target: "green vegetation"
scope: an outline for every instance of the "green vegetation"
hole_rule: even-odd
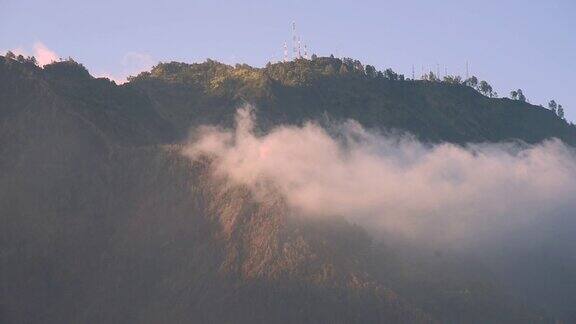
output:
[[[513,100],[517,100],[522,102],[526,102],[527,100],[521,89],[517,89],[510,92],[510,96]]]
[[[563,105],[557,104],[555,100],[551,100],[548,104],[548,109],[549,109],[553,112],[560,118],[564,120],[565,120]]]
[[[17,61],[17,62],[35,66],[39,65],[35,57],[33,56],[23,57],[25,56],[21,55],[16,56],[12,51],[8,51],[5,55],[5,59]]]
[[[282,123],[301,123],[306,120],[325,120],[327,116],[335,120],[354,119],[369,127],[407,131],[426,141],[448,141],[457,143],[491,141],[502,141],[520,139],[530,143],[538,142],[550,137],[557,137],[569,143],[576,143],[575,129],[550,111],[519,100],[513,101],[506,98],[499,98],[488,83],[473,77],[464,81],[455,76],[450,76],[441,81],[431,72],[421,80],[409,80],[389,69],[382,72],[369,65],[364,66],[357,60],[328,57],[317,57],[312,60],[301,59],[284,63],[269,64],[263,68],[256,68],[245,65],[230,66],[210,60],[198,64],[170,63],[160,63],[151,70],[132,78],[125,87],[148,93],[156,109],[185,137],[191,126],[208,123],[229,126],[233,123],[233,112],[240,105],[247,102],[254,104],[258,109],[258,117],[264,129]]]
[[[119,89],[107,88],[108,91],[133,102],[129,109],[138,109],[135,104],[143,105],[145,111],[153,110],[182,138],[187,136],[189,127],[205,123],[231,125],[235,108],[244,103],[254,103],[259,109],[258,114],[264,128],[285,122],[298,123],[311,119],[322,120],[327,116],[337,119],[355,119],[369,127],[407,131],[426,141],[448,141],[457,143],[519,139],[532,143],[551,137],[558,137],[569,143],[576,143],[574,128],[564,120],[564,109],[554,109],[554,115],[539,107],[528,104],[524,93],[519,89],[511,92],[511,98],[518,103],[499,98],[489,83],[473,76],[464,81],[458,76],[445,76],[442,81],[432,71],[419,80],[410,80],[390,69],[379,71],[374,67],[349,58],[319,57],[315,56],[310,60],[300,59],[284,63],[269,64],[263,68],[255,68],[242,63],[232,66],[209,60],[203,63],[191,64],[174,62],[158,64],[149,71],[129,78],[130,82]],[[65,92],[82,100],[95,101],[90,93],[103,95],[101,83],[89,81],[91,77],[85,67],[71,59],[49,64],[42,69],[36,69],[35,60],[16,57],[8,52],[4,62],[19,62],[35,72],[39,78],[49,78],[58,84],[58,91]],[[467,88],[473,89],[484,97],[471,93]],[[144,92],[146,96],[133,96]]]

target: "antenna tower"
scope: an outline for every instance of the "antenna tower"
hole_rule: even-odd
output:
[[[296,37],[298,38],[298,44],[297,42],[298,50],[298,58],[301,58],[302,57],[301,52],[301,43],[300,36]]]
[[[296,33],[296,24],[294,20],[292,24],[293,40],[293,58],[296,59],[298,58],[298,48],[297,50],[298,39]]]

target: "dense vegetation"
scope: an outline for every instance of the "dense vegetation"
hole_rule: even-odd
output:
[[[269,64],[263,68],[256,68],[243,64],[231,66],[208,59],[205,63],[191,64],[174,62],[157,64],[151,71],[129,78],[130,82],[118,88],[103,79],[93,79],[82,65],[70,59],[47,65],[42,69],[36,67],[33,58],[16,57],[5,61],[9,64],[20,62],[21,67],[34,72],[41,78],[47,78],[58,85],[57,90],[80,100],[89,100],[88,105],[114,97],[122,102],[109,103],[99,102],[104,108],[108,106],[127,107],[145,112],[152,108],[170,126],[162,131],[169,138],[186,136],[190,126],[206,123],[230,125],[235,109],[245,103],[253,103],[259,110],[259,118],[264,128],[283,123],[300,123],[305,120],[340,119],[354,119],[369,127],[407,131],[426,141],[448,141],[458,143],[519,139],[531,143],[539,142],[548,137],[557,137],[571,144],[576,143],[576,128],[564,120],[564,108],[551,99],[548,109],[529,104],[521,89],[511,91],[511,99],[498,97],[489,84],[474,77],[464,80],[457,76],[446,76],[442,81],[431,72],[418,80],[407,79],[391,70],[378,71],[371,65],[364,66],[357,60],[313,56],[311,60],[301,59],[283,63]]]
[[[425,141],[467,142],[517,140],[533,143],[553,136],[576,145],[576,130],[552,111],[517,100],[489,98],[462,81],[408,80],[390,70],[380,72],[357,61],[327,57],[273,64],[260,69],[244,65],[230,66],[209,60],[200,64],[162,63],[119,86],[105,78],[93,78],[81,64],[68,60],[39,67],[31,60],[0,57],[0,270],[0,322],[12,323],[201,322],[244,323],[261,322],[319,323],[380,322],[409,323],[444,322],[489,323],[506,322],[552,322],[554,316],[569,320],[571,306],[558,303],[552,307],[509,288],[502,280],[471,257],[420,251],[416,254],[395,250],[372,240],[364,230],[345,221],[313,222],[288,216],[281,197],[257,204],[245,188],[231,187],[212,177],[210,161],[188,161],[178,153],[180,143],[194,126],[204,124],[231,125],[236,108],[246,102],[256,105],[262,132],[281,123],[298,123],[313,119],[321,122],[354,118],[367,127],[410,132]],[[557,291],[564,303],[574,297],[568,282],[564,290]]]
[[[261,69],[244,65],[230,66],[209,60],[202,64],[161,63],[148,72],[143,73],[133,79],[126,87],[145,91],[163,114],[182,132],[197,123],[229,123],[233,109],[245,102],[255,103],[259,110],[259,118],[266,126],[281,123],[298,123],[310,119],[322,119],[328,116],[335,119],[354,119],[369,127],[396,129],[410,132],[427,141],[449,141],[457,143],[519,139],[529,142],[538,142],[550,136],[558,137],[570,143],[576,143],[575,128],[556,116],[553,111],[518,100],[492,98],[481,95],[484,81],[478,86],[474,78],[465,82],[417,80],[407,80],[391,71],[377,72],[370,66],[363,67],[359,61],[324,57],[311,60],[302,59],[285,63],[270,64]]]

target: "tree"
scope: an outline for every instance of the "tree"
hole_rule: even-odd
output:
[[[510,95],[511,99],[520,101],[525,102],[526,102],[526,98],[523,93],[521,89],[517,89],[510,92]]]
[[[15,54],[11,51],[7,51],[5,55],[5,58],[13,60],[16,58]]]
[[[518,96],[518,94],[516,90],[512,90],[510,93],[510,98],[514,100],[517,100]]]
[[[384,77],[387,79],[394,81],[398,80],[399,78],[398,74],[393,71],[393,70],[389,68],[384,71]]]
[[[478,87],[478,90],[483,94],[489,97],[493,97],[493,90],[491,86],[487,82],[483,80],[484,81],[481,81]]]
[[[364,70],[364,68],[362,64],[359,60],[354,60],[352,65],[354,69],[354,70],[363,72]]]
[[[461,84],[462,82],[461,77],[459,76],[452,76],[448,75],[443,78],[443,82],[450,84]]]
[[[25,62],[33,65],[37,65],[38,64],[36,58],[33,56],[28,56],[25,60]]]
[[[557,102],[556,104],[555,100],[550,100],[550,102],[548,104],[548,108],[553,112],[556,114],[557,110]]]
[[[23,55],[18,55],[16,59],[18,62],[23,63],[25,62],[25,59]]]
[[[475,89],[476,89],[478,85],[478,81],[477,77],[473,76],[469,78],[465,81],[465,83],[466,85]]]
[[[365,74],[370,78],[376,78],[377,74],[377,72],[374,66],[370,65],[366,65],[365,68]]]
[[[518,100],[524,102],[526,102],[526,97],[524,95],[522,90],[520,89],[518,89],[517,92],[518,96]]]
[[[438,77],[431,71],[427,74],[423,75],[422,79],[426,81],[435,82],[439,81]]]
[[[318,58],[316,54],[312,54],[311,59],[312,60],[316,60]]]
[[[562,105],[558,105],[557,112],[558,117],[562,119],[565,119],[564,109],[563,109]]]

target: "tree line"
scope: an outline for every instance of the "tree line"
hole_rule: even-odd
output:
[[[27,64],[38,65],[38,63],[35,57],[33,56],[24,57],[24,56],[20,54],[18,55],[15,54],[11,51],[7,51],[6,55],[5,53],[5,58],[18,61],[18,62]]]
[[[395,73],[390,67],[383,71],[379,71],[373,65],[367,65],[363,66],[359,60],[354,60],[350,58],[342,58],[339,70],[339,74],[346,74],[353,71],[362,74],[371,79],[383,79],[393,81],[404,81],[409,80],[402,74]],[[498,94],[488,82],[484,80],[479,80],[476,75],[464,80],[459,76],[451,75],[445,75],[442,79],[431,71],[421,76],[421,80],[428,82],[440,82],[450,84],[467,86],[490,98],[498,98]],[[34,56],[29,56],[25,57],[21,54],[17,55],[11,51],[7,51],[5,55],[6,59],[14,60],[26,64],[38,66],[38,62]],[[562,104],[557,104],[555,100],[551,100],[548,104],[548,109],[565,121],[565,113]],[[524,102],[529,102],[521,89],[510,91],[510,99]],[[334,68],[331,64],[325,67],[329,70],[324,72],[329,75],[335,74]],[[310,61],[315,61],[319,59],[317,55],[313,54]],[[68,58],[68,62],[75,62],[72,58]],[[333,55],[330,55],[330,59],[336,60]]]

